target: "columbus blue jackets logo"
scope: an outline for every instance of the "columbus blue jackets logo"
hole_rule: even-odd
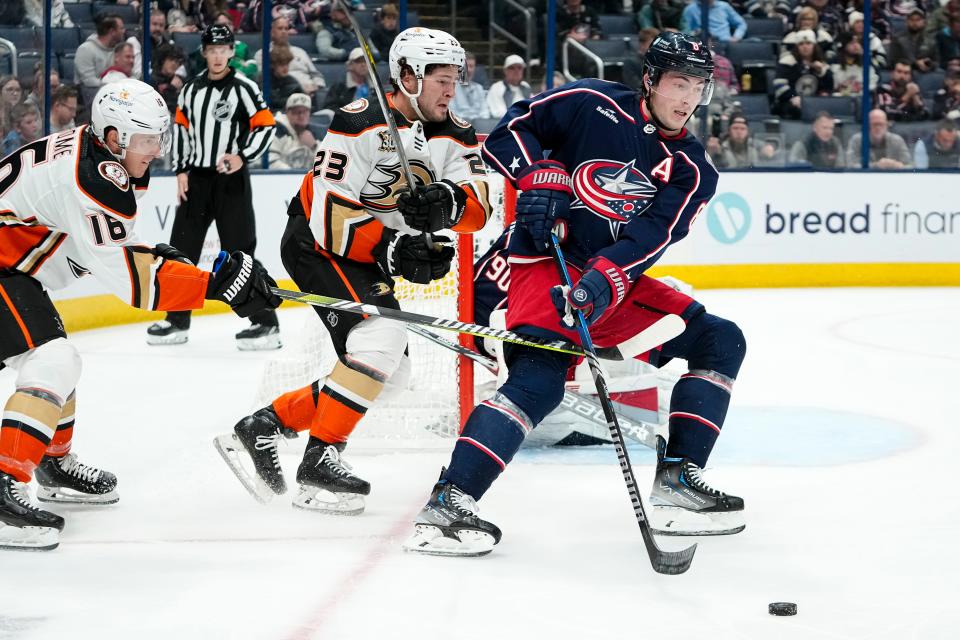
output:
[[[595,160],[582,163],[573,173],[573,186],[576,198],[571,207],[582,206],[602,217],[608,218],[616,222],[628,222],[644,211],[651,203],[657,192],[656,188],[642,172],[634,166],[634,161],[626,163],[608,160]]]

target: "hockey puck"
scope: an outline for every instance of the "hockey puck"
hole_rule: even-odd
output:
[[[768,610],[769,614],[777,616],[792,616],[797,614],[797,606],[795,603],[785,602],[775,602],[768,605]]]

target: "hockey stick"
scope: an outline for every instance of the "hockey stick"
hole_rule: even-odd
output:
[[[606,421],[603,417],[602,405],[596,400],[585,394],[566,388],[560,405],[565,409],[598,425],[606,426]],[[495,376],[500,368],[494,360],[458,343],[443,337],[417,325],[408,325],[408,330],[422,337],[472,360],[485,368]],[[633,421],[620,416],[620,426],[626,436],[652,449],[656,450],[655,430],[654,426],[641,421]]]
[[[320,307],[357,314],[378,316],[410,324],[431,327],[442,330],[463,333],[579,356],[585,356],[586,352],[580,346],[565,340],[551,340],[476,324],[424,315],[365,303],[361,303],[323,295],[293,291],[272,287],[271,292],[281,298]],[[615,347],[598,349],[597,353],[610,360],[622,360],[639,354],[652,348],[649,344],[650,337],[644,332]],[[682,325],[683,321],[676,314],[661,318],[663,330],[675,330],[678,322]]]
[[[635,476],[629,459],[621,430],[608,393],[598,357],[593,347],[589,330],[582,312],[578,309],[573,313],[574,321],[581,338],[600,402],[603,410],[637,520],[652,567],[657,573],[673,575],[684,573],[691,565],[697,544],[680,551],[666,551],[659,548],[653,536],[648,517],[637,487]],[[562,282],[569,287],[573,287],[556,234],[551,234],[552,251]]]

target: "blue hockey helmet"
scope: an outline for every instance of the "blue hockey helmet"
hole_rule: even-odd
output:
[[[643,97],[649,97],[650,88],[658,81],[661,74],[670,71],[698,78],[703,78],[706,82],[699,104],[704,105],[709,104],[713,94],[714,82],[713,78],[714,64],[711,52],[700,40],[682,33],[663,31],[653,41],[644,57],[644,73],[646,77],[642,91]]]

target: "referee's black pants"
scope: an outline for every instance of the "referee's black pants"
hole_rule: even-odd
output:
[[[186,200],[178,206],[172,230],[170,244],[182,252],[196,264],[201,256],[204,240],[211,223],[215,221],[222,249],[228,252],[241,251],[253,257],[256,246],[256,230],[249,170],[245,166],[233,174],[222,174],[213,169],[191,169],[188,173],[188,188]],[[279,326],[275,310],[266,310],[250,317],[251,323],[267,326]],[[178,327],[190,328],[191,311],[167,312],[167,320]]]

